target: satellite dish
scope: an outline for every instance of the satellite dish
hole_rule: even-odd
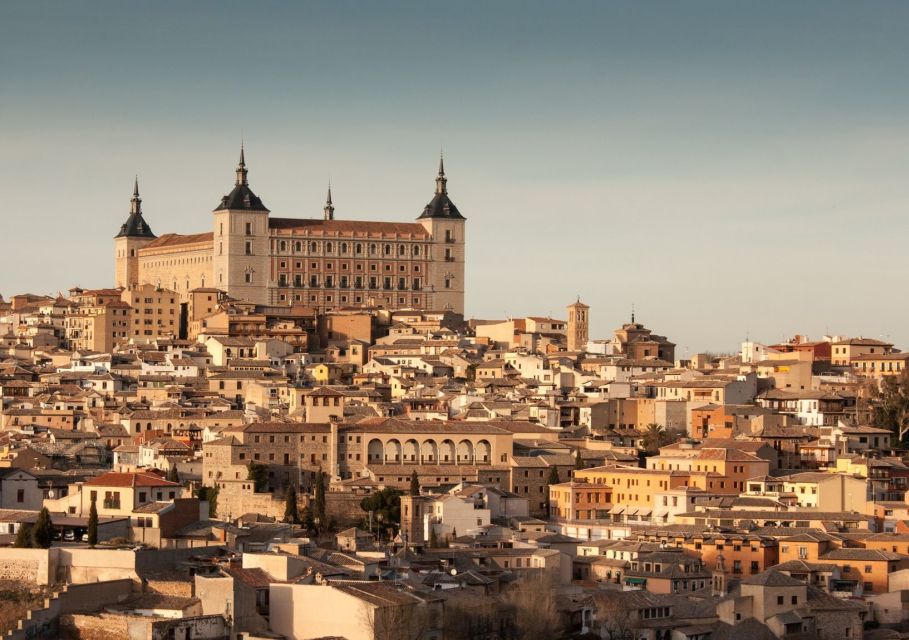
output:
[[[452,568],[450,571],[450,573],[452,576],[456,576],[457,574],[457,570],[456,568]]]
[[[48,498],[54,498],[55,496],[55,491],[53,490],[49,490],[47,496],[48,494]]]

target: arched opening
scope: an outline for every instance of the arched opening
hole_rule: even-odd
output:
[[[438,460],[438,446],[434,440],[425,440],[421,446],[421,463],[435,464]]]
[[[401,462],[401,445],[400,441],[396,439],[392,439],[387,442],[385,448],[385,462]]]
[[[442,463],[452,463],[455,461],[456,451],[454,441],[447,439],[442,441],[439,451],[439,461]]]
[[[417,440],[411,439],[406,441],[405,441],[403,449],[403,462],[418,462],[418,445]]]
[[[468,440],[463,440],[458,443],[457,450],[457,461],[460,463],[473,463],[474,451],[473,443]]]
[[[367,452],[367,457],[368,463],[381,463],[384,458],[384,448],[382,442],[378,439],[373,439],[368,443]]]
[[[477,443],[476,450],[476,459],[477,463],[489,463],[491,458],[491,444],[486,440],[482,440]]]

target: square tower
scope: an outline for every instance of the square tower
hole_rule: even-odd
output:
[[[434,310],[448,310],[460,314],[464,314],[465,278],[465,219],[448,196],[443,160],[440,158],[435,195],[418,218],[432,238],[430,247],[431,259],[429,264],[426,283],[429,290],[426,309]]]
[[[567,307],[568,314],[567,347],[568,351],[581,351],[585,350],[589,338],[588,325],[589,306],[581,302],[579,298],[575,302]]]
[[[213,247],[213,274],[215,287],[226,292],[229,296],[259,304],[267,304],[269,280],[269,211],[249,187],[243,147],[236,173],[235,188],[225,197],[214,211]]]

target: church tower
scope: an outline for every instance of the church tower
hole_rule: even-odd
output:
[[[430,254],[432,259],[429,263],[426,284],[428,292],[426,309],[439,311],[446,310],[464,314],[465,276],[465,219],[448,196],[443,159],[441,155],[434,196],[417,219],[431,236]]]
[[[214,211],[213,250],[213,274],[215,287],[226,292],[229,296],[259,304],[267,304],[269,279],[269,211],[249,187],[244,148],[241,144],[240,160],[236,170],[235,188],[224,197]]]
[[[115,237],[115,287],[129,288],[139,284],[139,266],[138,251],[157,237],[143,218],[137,176],[134,183],[134,190],[130,206],[130,212],[127,220],[121,227],[119,232]]]
[[[712,575],[711,590],[713,596],[724,596],[726,593],[726,569],[723,553],[718,553],[716,557],[716,563]]]
[[[568,314],[567,331],[567,347],[568,351],[582,351],[586,350],[586,346],[589,338],[588,327],[589,306],[581,302],[578,296],[577,301],[567,307]]]

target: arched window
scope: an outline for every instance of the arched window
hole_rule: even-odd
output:
[[[314,253],[317,252],[318,248],[318,246],[316,242],[311,242],[310,245],[310,252]]]
[[[294,251],[296,252],[300,252],[302,248],[301,242],[297,241],[299,242],[295,242],[294,247]]]
[[[371,255],[375,255],[377,251],[377,245],[375,244],[370,244],[369,247],[369,254]]]
[[[283,241],[283,240],[279,242],[279,251],[284,252],[286,251],[286,241]]]
[[[325,252],[327,253],[331,253],[333,248],[332,244],[333,243],[329,242],[325,244]]]
[[[398,254],[399,256],[403,256],[405,254],[406,250],[406,245],[402,244],[401,244],[399,245],[398,246]]]
[[[355,246],[355,254],[359,255],[362,254],[362,244],[360,243],[356,243]]]
[[[386,244],[385,246],[384,244],[384,254],[387,255],[391,255],[392,251],[392,249],[390,244]]]
[[[414,245],[412,251],[414,256],[419,256],[420,254],[420,249],[419,245]]]
[[[346,243],[341,243],[340,248],[340,252],[345,255],[348,251],[348,244]]]

